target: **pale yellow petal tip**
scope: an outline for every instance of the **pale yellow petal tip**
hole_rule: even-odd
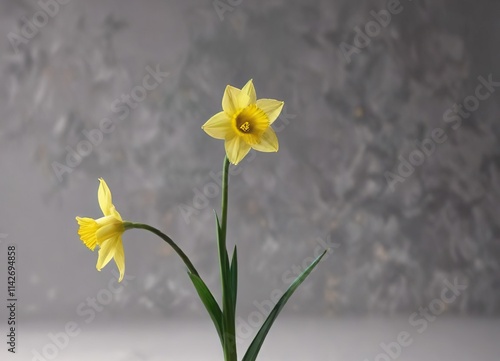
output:
[[[226,96],[230,95],[230,90],[233,89],[240,91],[240,89],[238,89],[228,84],[224,90],[224,91],[223,95]]]
[[[285,101],[284,103],[284,101],[279,101],[278,100],[279,104],[278,110],[279,108],[279,112],[280,114],[282,110],[284,106]]]
[[[109,186],[108,186],[106,181],[101,177],[102,178],[98,178],[100,185],[99,183],[100,188],[102,188],[106,190],[109,190]]]
[[[274,152],[278,152],[279,150],[279,143],[280,142],[276,141],[277,142],[273,144],[274,148]],[[277,138],[275,139],[277,140]]]

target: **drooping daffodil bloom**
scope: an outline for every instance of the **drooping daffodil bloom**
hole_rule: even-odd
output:
[[[253,81],[249,80],[243,88],[239,89],[232,86],[228,85],[225,90],[222,101],[222,111],[216,114],[207,121],[202,127],[205,132],[214,138],[225,140],[225,148],[227,156],[230,162],[236,165],[245,157],[252,148],[259,151],[266,152],[277,152],[279,148],[278,139],[271,125],[278,117],[285,102],[272,99],[257,99]]]
[[[79,227],[78,233],[82,241],[93,252],[97,244],[99,247],[98,259],[96,267],[99,271],[109,263],[113,258],[117,266],[120,274],[119,281],[123,279],[125,271],[125,258],[122,240],[122,235],[127,228],[127,222],[124,222],[112,202],[112,195],[108,186],[104,180],[100,178],[100,185],[98,191],[98,201],[104,216],[98,219],[76,217]]]

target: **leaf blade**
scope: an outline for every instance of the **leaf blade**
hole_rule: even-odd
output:
[[[238,285],[238,269],[237,252],[237,248],[235,244],[232,259],[230,266],[230,281],[231,291],[233,311],[235,314],[236,310],[237,297]]]
[[[272,325],[290,297],[317,265],[326,253],[329,250],[325,250],[322,254],[315,259],[307,269],[302,272],[302,274],[297,277],[277,303],[258,332],[248,349],[243,358],[242,361],[255,361],[265,339]]]
[[[190,272],[187,272],[200,298],[211,318],[215,326],[220,339],[222,344],[224,344],[223,329],[223,321],[222,312],[217,302],[203,280],[198,276]]]

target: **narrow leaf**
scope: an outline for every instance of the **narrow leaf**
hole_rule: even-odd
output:
[[[217,214],[215,214],[217,227],[217,238],[219,258],[222,290],[222,318],[223,344],[225,356],[234,349],[235,342],[234,337],[235,330],[234,319],[235,317],[234,312],[234,308],[232,305],[232,296],[229,288],[231,284],[231,273],[228,254],[226,246],[225,235],[225,230],[221,226]]]
[[[249,347],[242,361],[255,361],[265,339],[275,320],[288,300],[294,292],[313,270],[327,252],[326,249],[320,256],[316,258],[310,266],[299,276],[295,280],[289,287],[283,296],[282,296],[269,315]]]
[[[193,284],[196,289],[198,294],[209,314],[215,326],[220,339],[222,344],[224,343],[223,332],[223,321],[221,309],[209,289],[204,282],[200,277],[190,272],[187,272]]]
[[[230,268],[230,285],[232,296],[232,302],[234,313],[236,312],[237,295],[238,283],[238,271],[237,252],[237,248],[235,245],[234,249],[231,263]]]
[[[230,266],[229,263],[229,257],[227,252],[226,245],[225,237],[222,230],[218,216],[216,212],[213,213],[215,213],[217,232],[217,239],[219,255],[221,270],[221,275],[228,275]]]

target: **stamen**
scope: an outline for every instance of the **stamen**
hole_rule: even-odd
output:
[[[242,131],[246,133],[250,131],[250,123],[247,121],[245,122],[238,128]]]

